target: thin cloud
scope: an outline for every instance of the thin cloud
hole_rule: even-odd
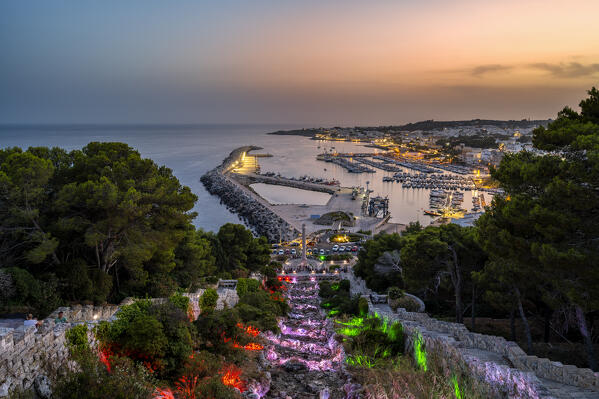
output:
[[[599,72],[599,63],[588,64],[586,65],[576,62],[572,62],[570,63],[561,63],[557,64],[543,63],[535,63],[530,65],[530,67],[544,71],[555,77],[562,78],[573,78],[593,76]]]
[[[470,72],[471,76],[480,77],[486,74],[490,73],[505,72],[513,69],[513,66],[498,64],[489,64],[477,66],[471,69]]]

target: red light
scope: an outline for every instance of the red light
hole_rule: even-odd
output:
[[[103,349],[98,352],[98,355],[100,362],[104,364],[106,368],[109,373],[111,372],[111,365],[109,359],[112,354],[111,353],[109,349]]]
[[[195,392],[198,382],[198,377],[194,375],[193,379],[183,376],[175,383],[178,393],[183,395],[182,397],[186,399],[196,399]]]
[[[158,387],[154,393],[153,399],[175,399],[175,397],[173,393],[170,389],[160,389]]]
[[[223,367],[221,371],[222,376],[221,379],[222,383],[227,386],[236,388],[243,392],[246,390],[244,381],[240,377],[241,373],[240,369],[233,365]]]

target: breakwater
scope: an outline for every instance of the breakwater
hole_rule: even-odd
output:
[[[248,175],[236,175],[235,179],[247,186],[256,183],[261,183],[273,185],[277,185],[312,191],[322,192],[329,194],[334,194],[340,190],[339,186],[321,184],[290,179],[282,177],[276,177],[253,174]]]
[[[261,201],[248,189],[232,179],[228,174],[247,152],[262,148],[253,146],[245,146],[236,149],[229,154],[220,165],[204,174],[200,179],[209,193],[218,196],[223,204],[231,211],[236,213],[256,234],[265,236],[271,242],[295,238],[300,233],[274,212],[265,201]]]

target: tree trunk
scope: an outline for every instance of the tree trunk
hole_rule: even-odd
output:
[[[511,341],[516,341],[516,337],[515,318],[515,310],[513,306],[512,307],[510,311],[510,327],[511,337]]]
[[[519,289],[516,287],[514,287],[514,291],[516,295],[517,303],[519,311],[524,327],[526,336],[527,344],[527,348],[528,354],[532,354],[532,339],[531,334],[530,327],[523,308]]]
[[[471,330],[474,331],[475,329],[475,296],[476,292],[475,288],[475,284],[473,283],[472,287],[472,291],[471,310]]]
[[[594,371],[598,371],[598,367],[597,360],[595,356],[591,334],[588,328],[586,318],[584,312],[580,306],[575,305],[576,316],[579,329],[584,339],[584,343],[586,348],[587,355],[589,368],[590,368]]]
[[[463,323],[463,313],[462,296],[461,294],[462,290],[462,285],[461,274],[456,251],[454,249],[452,246],[448,246],[452,254],[453,260],[451,263],[451,268],[450,273],[454,287],[455,295],[456,317],[456,323]]]
[[[552,312],[549,308],[544,311],[544,342],[547,343],[550,341],[551,329],[550,330],[551,324],[551,320]]]

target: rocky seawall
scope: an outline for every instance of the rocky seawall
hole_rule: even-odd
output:
[[[204,174],[200,180],[210,194],[218,196],[223,204],[232,212],[236,213],[257,235],[263,235],[271,242],[276,242],[280,238],[283,240],[288,240],[296,237],[299,232],[288,223],[266,206],[254,198],[251,193],[245,191],[237,184],[230,179],[226,174],[240,158],[243,154],[253,150],[257,150],[261,147],[249,146],[245,146],[232,151],[222,164]]]

